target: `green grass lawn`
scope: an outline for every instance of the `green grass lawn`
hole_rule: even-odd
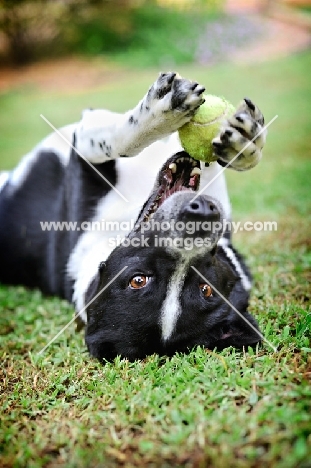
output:
[[[217,353],[199,348],[187,355],[177,355],[169,359],[156,356],[134,363],[119,359],[103,366],[87,356],[82,333],[75,333],[73,325],[39,357],[38,352],[71,318],[74,310],[65,302],[20,288],[0,288],[1,368],[0,467],[119,467],[192,467],[235,468],[250,467],[311,468],[311,314],[310,310],[311,254],[310,226],[311,218],[311,106],[310,53],[303,53],[277,62],[248,66],[219,65],[212,68],[180,67],[180,73],[204,83],[208,91],[224,95],[236,104],[242,96],[250,96],[263,110],[267,122],[278,113],[278,120],[271,126],[263,160],[258,167],[247,173],[227,173],[235,220],[272,220],[278,223],[278,232],[241,232],[236,235],[236,244],[247,257],[255,278],[250,310],[258,319],[265,337],[277,347],[276,353],[266,343],[255,351],[238,352],[232,349]],[[0,167],[9,168],[49,130],[39,116],[41,112],[57,126],[79,119],[81,108],[103,106],[116,110],[124,110],[135,104],[154,79],[156,71],[128,71],[119,81],[85,93],[45,93],[31,87],[18,89],[0,97]]]

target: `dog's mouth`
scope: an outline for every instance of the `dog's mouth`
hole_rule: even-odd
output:
[[[200,162],[194,159],[186,152],[178,153],[167,161],[159,172],[157,183],[153,193],[141,211],[139,218],[142,222],[147,222],[154,214],[161,205],[172,195],[177,192],[186,191],[194,192],[198,190],[201,172]]]

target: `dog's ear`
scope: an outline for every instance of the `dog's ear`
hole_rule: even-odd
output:
[[[247,346],[255,347],[257,343],[261,342],[262,336],[256,321],[249,312],[244,312],[241,317],[233,310],[232,309],[225,323],[223,323],[219,330],[219,337],[216,343],[216,347],[220,350],[232,346],[236,348],[249,347]]]
[[[84,301],[85,299],[85,303],[88,304],[98,291],[100,282],[100,273],[103,267],[102,266],[102,262],[99,267],[99,271],[97,272],[95,276],[92,280],[86,291]]]
[[[237,281],[228,298],[229,303],[235,308],[231,308],[224,322],[219,325],[217,332],[217,340],[216,347],[219,349],[223,349],[227,347],[232,346],[237,348],[248,347],[248,346],[255,347],[257,343],[262,342],[262,336],[257,322],[253,316],[248,312],[249,294],[242,286],[241,281]]]

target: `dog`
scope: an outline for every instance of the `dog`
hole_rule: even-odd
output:
[[[81,121],[63,128],[47,137],[32,152],[25,156],[14,171],[1,174],[0,205],[0,281],[5,284],[22,284],[30,288],[38,288],[46,295],[56,295],[73,303],[79,319],[85,326],[85,341],[90,354],[100,360],[112,360],[118,355],[131,360],[142,359],[151,354],[171,355],[177,352],[186,352],[199,345],[211,349],[217,348],[254,346],[262,340],[256,319],[247,312],[251,283],[251,275],[241,255],[232,247],[230,230],[223,228],[223,221],[231,219],[230,205],[222,166],[239,171],[251,169],[260,161],[266,137],[263,114],[249,98],[242,100],[234,115],[223,122],[219,134],[212,142],[217,162],[208,165],[194,159],[181,148],[177,130],[188,122],[203,102],[204,87],[170,72],[161,74],[135,108],[123,114],[91,109],[84,111]],[[110,229],[82,229],[83,223],[109,223]],[[75,229],[46,229],[63,222],[75,225]]]

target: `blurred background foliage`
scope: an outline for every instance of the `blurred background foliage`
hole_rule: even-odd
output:
[[[74,53],[89,55],[105,54],[124,61],[130,56],[131,63],[144,66],[153,65],[166,65],[166,63],[181,63],[193,60],[198,38],[205,24],[216,19],[222,12],[224,0],[32,0],[1,0],[0,5],[1,52],[3,61],[20,65],[46,57],[52,57]]]

